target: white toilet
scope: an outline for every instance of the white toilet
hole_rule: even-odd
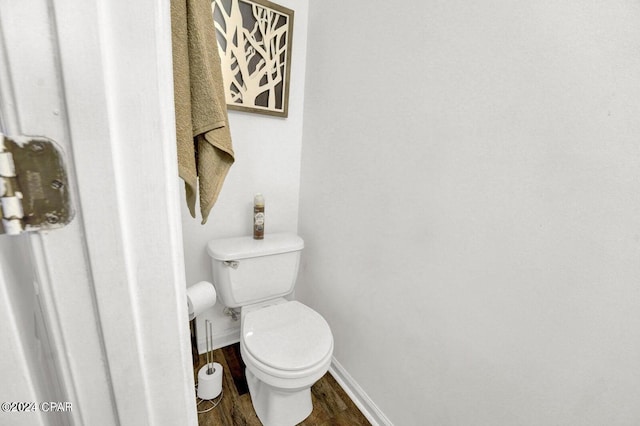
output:
[[[261,422],[266,426],[283,426],[296,425],[312,413],[311,386],[327,372],[331,361],[333,349],[333,336],[327,323],[321,315],[298,301],[288,301],[283,297],[293,292],[297,275],[300,255],[305,243],[300,237],[292,233],[266,234],[263,240],[254,240],[251,236],[213,240],[208,243],[207,250],[212,259],[213,281],[221,302],[229,308],[241,308],[241,334],[240,339],[241,355],[246,366],[246,376],[253,406]]]

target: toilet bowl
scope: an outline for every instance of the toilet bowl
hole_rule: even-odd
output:
[[[302,421],[312,412],[310,387],[327,372],[331,361],[333,349],[333,339],[329,326],[321,316],[310,308],[296,301],[287,301],[282,299],[263,307],[244,309],[241,313],[241,355],[246,365],[246,375],[252,402],[258,417],[265,426],[294,425]]]
[[[254,240],[250,237],[210,240],[207,250],[212,259],[213,282],[223,304],[231,308],[240,308],[241,324],[240,341],[241,355],[246,367],[246,376],[252,403],[259,419],[266,426],[294,426],[312,413],[311,386],[326,373],[331,362],[333,351],[333,338],[329,325],[321,315],[309,307],[297,301],[283,298],[292,293],[295,283],[303,241],[298,235],[288,233],[266,235],[264,240]]]

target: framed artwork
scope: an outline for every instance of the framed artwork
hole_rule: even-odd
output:
[[[287,117],[290,78],[292,39],[294,11],[265,0],[212,0],[212,8],[224,82],[227,107],[231,109],[283,117]]]

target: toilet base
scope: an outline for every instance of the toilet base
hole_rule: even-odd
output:
[[[275,388],[260,380],[247,368],[246,371],[246,377],[253,406],[259,419],[264,426],[293,426],[299,423],[310,415],[313,409],[311,395],[310,386],[301,389],[291,390]]]

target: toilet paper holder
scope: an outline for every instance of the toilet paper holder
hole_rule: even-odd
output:
[[[205,320],[207,350],[206,355],[206,365],[200,368],[198,375],[198,382],[196,392],[198,397],[202,400],[211,401],[222,395],[222,384],[223,366],[214,361],[213,352],[213,339],[212,324],[210,320]],[[208,411],[218,405],[221,399],[211,406]],[[199,411],[200,414],[207,411]]]

